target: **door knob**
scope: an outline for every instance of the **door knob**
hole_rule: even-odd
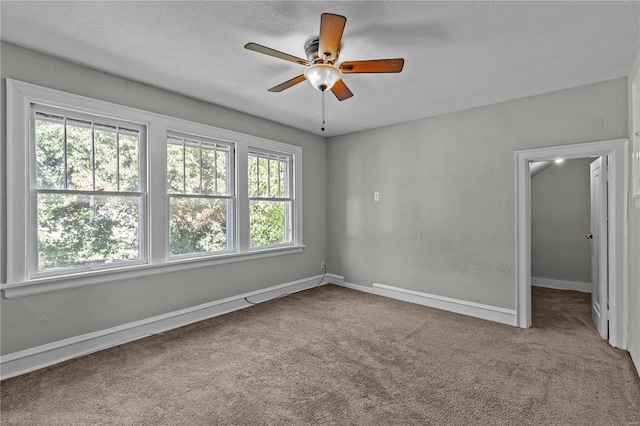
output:
[[[592,239],[593,237],[592,233],[586,233],[585,236],[588,239]]]

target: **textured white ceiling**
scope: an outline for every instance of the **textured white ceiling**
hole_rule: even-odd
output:
[[[131,2],[119,1],[69,2],[65,1],[17,2],[0,1],[1,39],[85,65],[325,136],[338,135],[625,76],[629,71],[640,44],[640,2],[347,2]],[[268,93],[267,89],[304,72],[304,67],[243,49],[244,44],[251,41],[304,58],[304,41],[319,31],[320,14],[326,11],[347,16],[340,60],[354,60],[405,57],[405,67],[401,74],[345,75],[344,80],[356,96],[341,103],[327,93],[327,131],[320,132],[321,93],[304,82],[281,93]]]

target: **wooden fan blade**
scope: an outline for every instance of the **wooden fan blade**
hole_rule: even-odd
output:
[[[280,92],[293,86],[301,82],[306,80],[306,78],[303,74],[293,78],[269,89],[267,90],[270,92]]]
[[[397,58],[395,59],[385,59],[373,60],[353,61],[343,62],[339,67],[342,72],[346,74],[355,73],[397,73],[402,71],[404,63],[404,58]]]
[[[353,94],[350,90],[342,80],[338,80],[332,87],[330,90],[332,91],[339,101],[342,101],[347,99],[353,96]]]
[[[278,51],[256,43],[251,42],[243,46],[247,49],[270,56],[296,63],[306,66],[310,65],[308,60],[296,57],[283,52]]]
[[[319,37],[318,53],[318,57],[322,59],[333,63],[337,60],[342,36],[346,22],[346,18],[344,16],[327,13],[323,13],[321,16],[321,21]]]

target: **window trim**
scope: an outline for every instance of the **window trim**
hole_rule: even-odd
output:
[[[5,296],[10,298],[137,278],[156,274],[294,253],[303,252],[302,179],[302,147],[245,134],[82,96],[6,78],[6,128],[7,218],[6,283],[0,284]],[[28,141],[30,129],[30,106],[32,102],[83,113],[109,117],[146,126],[146,157],[140,159],[146,164],[147,200],[147,214],[145,224],[147,263],[102,270],[71,273],[31,279],[28,274],[27,235],[32,229],[25,214],[28,210],[30,155],[23,141]],[[236,144],[235,163],[235,176],[237,207],[235,213],[235,252],[176,259],[169,259],[168,240],[168,209],[166,163],[166,136],[168,130],[205,136]],[[249,250],[249,207],[246,169],[249,146],[287,153],[293,156],[293,172],[294,224],[292,245],[260,248]]]

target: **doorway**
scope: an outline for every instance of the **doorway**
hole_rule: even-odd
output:
[[[520,328],[527,328],[531,326],[531,189],[530,162],[551,161],[557,158],[569,159],[596,156],[606,156],[609,164],[607,187],[609,195],[607,205],[609,215],[608,228],[608,248],[606,256],[609,266],[608,270],[609,298],[609,333],[608,340],[611,345],[626,350],[626,329],[627,321],[626,296],[627,292],[626,283],[626,219],[628,139],[613,140],[567,145],[519,151],[515,151],[516,213],[516,306],[517,323]]]

